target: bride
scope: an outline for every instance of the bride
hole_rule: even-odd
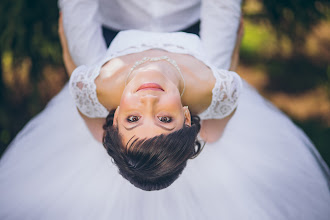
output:
[[[195,149],[196,138],[200,128],[198,113],[203,120],[201,131],[201,138],[208,142],[213,142],[218,139],[236,107],[241,88],[241,82],[239,77],[236,73],[218,69],[208,64],[207,66],[201,62],[202,58],[201,53],[189,45],[199,45],[197,36],[181,33],[155,33],[136,31],[125,31],[118,34],[111,45],[120,45],[120,41],[125,42],[125,47],[119,48],[110,47],[106,56],[99,64],[90,67],[82,66],[76,69],[72,74],[69,85],[77,106],[89,127],[98,129],[91,129],[96,137],[100,137],[104,134],[100,129],[104,123],[97,124],[103,120],[95,120],[91,119],[108,117],[104,127],[105,131],[103,143],[110,155],[114,160],[123,176],[136,186],[145,190],[157,190],[169,186],[179,175],[185,166],[188,159],[196,156],[200,150],[200,145],[199,141]],[[129,39],[135,36],[134,47],[127,46]],[[179,38],[186,40],[177,47]],[[161,44],[160,39],[165,37],[166,41]],[[219,128],[214,130],[211,126]],[[108,110],[114,110],[109,114]],[[194,115],[192,118],[190,112]]]
[[[136,31],[126,31],[117,36],[112,43],[104,60],[94,66],[77,68],[70,79],[72,101],[68,85],[50,102],[43,112],[30,121],[14,140],[0,162],[0,219],[201,219],[328,219],[330,201],[328,168],[305,134],[284,115],[263,98],[245,82],[241,85],[239,77],[233,73],[216,69],[204,56],[197,36],[181,33],[162,34]],[[210,92],[206,84],[195,85],[185,69],[188,65],[184,65],[185,60],[191,64],[191,71],[205,73],[215,86],[225,77],[237,87],[215,87],[209,100],[199,100],[195,105],[201,109],[190,109],[195,115],[209,108],[204,102],[212,105],[215,99],[214,94],[218,94],[221,89],[234,88],[235,99],[222,116],[231,118],[219,133],[218,124],[210,124],[206,134],[199,134],[207,140],[208,131],[216,133],[211,142],[206,144],[202,153],[193,160],[188,162],[185,170],[172,185],[160,191],[149,192],[143,191],[133,186],[121,177],[99,140],[101,127],[104,119],[84,117],[90,108],[85,106],[94,106],[106,115],[113,107],[117,109],[116,114],[108,118],[107,124],[113,122],[120,126],[121,114],[125,115],[122,105],[133,105],[135,100],[131,91],[140,91],[148,93],[144,104],[146,108],[153,107],[163,92],[173,91],[173,102],[178,100],[182,93],[183,106],[186,93],[202,90],[192,96]],[[171,69],[165,79],[152,86],[143,84],[127,92],[127,103],[109,104],[120,97],[102,98],[102,91],[108,97],[107,86],[101,87],[111,72],[126,73],[119,84],[109,81],[119,88],[132,83],[148,73],[157,73],[165,69]],[[179,105],[174,109],[180,109],[181,117],[177,126],[190,126],[188,108]],[[124,120],[138,123],[143,117],[130,113]],[[94,91],[97,96],[81,99],[84,90]],[[160,43],[185,53],[160,50]],[[171,121],[166,114],[158,116],[152,120]],[[91,105],[79,100],[99,101]],[[124,136],[124,147],[129,140],[129,134]],[[142,138],[150,136],[142,131],[138,136]],[[87,80],[75,76],[92,77]],[[140,51],[136,51],[139,45],[143,47]],[[94,71],[102,67],[105,71]],[[155,122],[148,118],[147,123]],[[133,53],[141,57],[132,57]],[[89,82],[95,82],[96,88]],[[189,89],[188,85],[197,87]],[[111,134],[105,125],[106,132]],[[76,105],[81,113],[76,111]],[[223,98],[230,98],[224,94]],[[169,84],[162,85],[163,81]],[[156,88],[152,90],[143,88]]]
[[[213,142],[220,137],[225,126],[234,113],[241,89],[241,80],[236,73],[218,69],[205,59],[206,55],[200,48],[199,40],[196,36],[180,33],[150,33],[138,31],[127,31],[119,33],[104,56],[94,64],[81,66],[73,72],[69,83],[70,89],[80,113],[96,139],[102,142],[119,169],[120,173],[134,185],[145,190],[158,190],[169,186],[180,174],[186,165],[187,160],[197,156],[201,149],[201,144],[197,139],[197,133],[204,141]],[[88,44],[85,34],[95,29],[95,25],[85,30],[84,26],[79,28],[73,28],[77,18],[69,18],[75,14],[68,13],[66,4],[62,2],[67,21],[69,41],[72,47],[79,49],[72,50],[77,63],[82,63],[79,59],[82,48],[103,41],[96,38]],[[83,37],[79,37],[81,42],[85,39],[85,42],[79,45],[71,39],[75,37],[75,30],[84,33]],[[224,46],[218,51],[226,51],[228,47]],[[92,54],[102,54],[102,50],[96,51]],[[72,61],[69,65],[73,70],[75,66]],[[70,52],[64,56],[71,60]],[[198,114],[202,120],[202,127],[199,120]],[[62,40],[66,46],[66,38]],[[236,26],[235,21],[231,30]],[[69,51],[67,47],[63,51]],[[106,123],[103,119],[107,117]]]

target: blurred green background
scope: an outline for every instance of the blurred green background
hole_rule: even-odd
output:
[[[255,87],[258,91],[291,117],[294,122],[303,129],[312,140],[327,163],[330,164],[330,19],[329,2],[324,0],[245,0],[243,4],[245,34],[241,45],[240,64],[237,72]],[[30,119],[44,108],[47,103],[63,86],[69,80],[66,76],[61,56],[61,50],[57,33],[57,26],[58,12],[57,1],[27,0],[1,0],[0,7],[0,130],[0,156],[18,132]]]

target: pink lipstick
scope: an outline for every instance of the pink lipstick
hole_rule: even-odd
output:
[[[164,90],[159,84],[153,83],[144,83],[146,84],[142,84],[137,90],[137,91],[142,90],[153,90],[164,91]]]

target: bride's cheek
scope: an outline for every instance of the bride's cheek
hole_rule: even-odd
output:
[[[164,97],[163,102],[163,104],[169,107],[174,108],[181,108],[182,106],[182,104],[181,99],[176,96],[171,95],[173,96],[168,95],[170,96]]]

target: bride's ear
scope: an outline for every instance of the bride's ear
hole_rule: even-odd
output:
[[[115,111],[113,121],[113,126],[116,126],[116,128],[118,124],[118,120],[119,108],[121,107],[118,106]]]
[[[184,106],[183,108],[185,121],[185,125],[189,126],[190,128],[191,124],[191,116],[190,112],[188,108],[188,106]]]

